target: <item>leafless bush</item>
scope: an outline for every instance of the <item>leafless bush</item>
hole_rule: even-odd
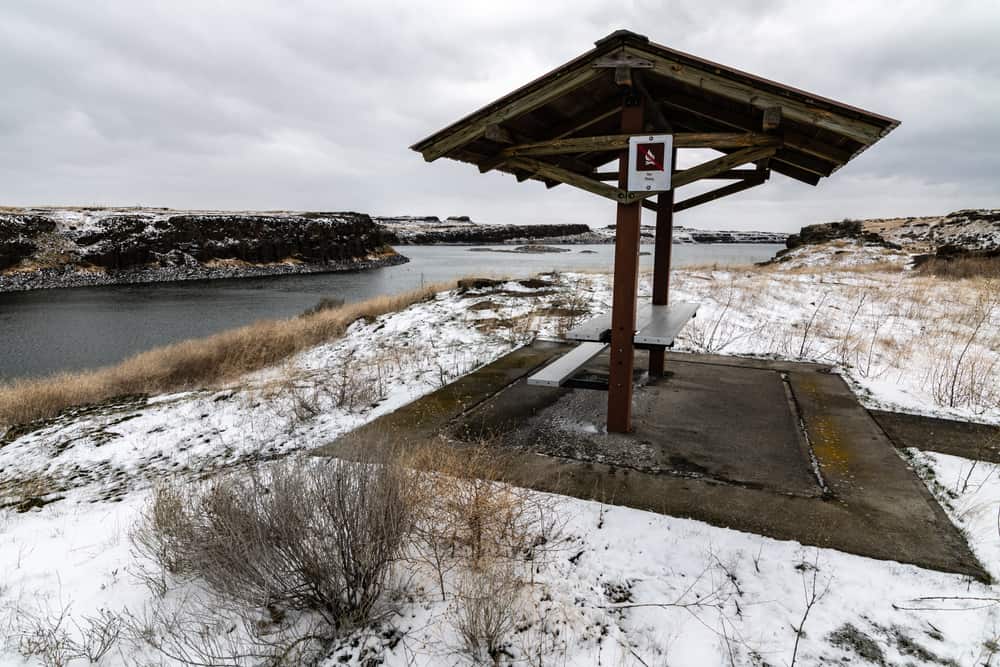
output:
[[[390,462],[285,462],[266,469],[235,472],[195,486],[166,485],[158,490],[132,538],[136,548],[173,574],[199,579],[221,598],[255,609],[314,611],[336,629],[368,621],[381,597],[391,565],[405,545],[414,518],[407,486],[409,475]]]
[[[116,645],[120,637],[123,625],[122,617],[106,609],[100,609],[96,615],[83,617],[82,624],[74,622],[80,638],[77,640],[78,656],[87,659],[91,664],[96,663]]]
[[[248,398],[255,399],[258,393],[270,410],[284,422],[289,432],[293,432],[300,426],[322,414],[325,409],[338,408],[351,412],[361,411],[376,404],[384,398],[387,392],[388,360],[381,357],[360,359],[351,351],[329,368],[318,371],[304,370],[292,364],[285,364],[276,378],[268,382],[249,394]]]
[[[478,661],[489,661],[498,666],[507,642],[521,616],[523,582],[518,579],[512,564],[502,561],[493,563],[491,567],[465,573],[461,579],[451,620],[467,651]]]
[[[430,373],[433,386],[440,388],[446,386],[455,379],[468,373],[483,362],[464,344],[446,343],[442,344],[429,340],[427,344],[429,354],[421,360],[422,364],[430,366]]]
[[[70,604],[54,613],[46,609],[36,611],[20,608],[16,610],[15,629],[18,651],[25,657],[36,658],[47,667],[63,667],[75,660],[85,660],[92,664],[99,662],[119,641],[123,625],[122,617],[108,610],[102,609],[92,616],[83,616],[81,620],[74,619],[70,613]]]
[[[797,357],[801,359],[811,356],[811,342],[810,335],[813,331],[813,327],[816,319],[826,302],[829,292],[824,292],[818,300],[809,304],[815,307],[808,318],[802,324],[801,329],[802,335]]]
[[[380,358],[369,360],[359,360],[349,354],[337,367],[327,387],[336,406],[352,412],[361,408],[369,407],[384,398],[387,390],[385,381],[386,371],[383,367],[384,361]]]
[[[591,311],[589,287],[582,279],[578,278],[570,282],[559,281],[563,292],[560,299],[554,302],[549,312],[556,316],[555,329],[556,336],[563,336],[589,316]]]
[[[125,638],[138,648],[151,648],[173,661],[188,665],[203,667],[207,665],[241,667],[248,664],[269,665],[273,667],[317,664],[327,654],[332,630],[322,620],[305,615],[294,618],[279,614],[263,614],[244,607],[228,608],[211,597],[204,599],[196,595],[186,595],[177,600],[159,600],[147,605],[140,612],[126,615],[124,630]]]
[[[723,281],[710,280],[705,284],[699,286],[698,292],[716,303],[716,309],[702,309],[699,315],[685,326],[679,338],[690,343],[697,350],[707,353],[719,353],[737,342],[759,334],[767,327],[767,322],[761,322],[754,326],[747,325],[739,321],[741,315],[754,309],[755,289],[751,286],[739,283],[736,277],[731,277]]]
[[[468,446],[431,445],[410,454],[409,464],[417,468],[431,469],[436,472],[421,477],[420,500],[416,503],[424,512],[417,522],[418,549],[438,571],[443,597],[445,593],[440,568],[450,559],[459,559],[475,571],[498,560],[529,562],[538,560],[558,545],[565,522],[556,499],[503,483],[503,460],[486,442]]]
[[[77,651],[68,631],[69,619],[69,605],[54,614],[34,614],[22,609],[18,611],[21,617],[17,623],[18,651],[23,657],[36,658],[47,667],[63,667],[76,657]]]
[[[813,563],[802,562],[799,567],[801,575],[804,600],[804,610],[798,625],[793,627],[795,638],[790,665],[793,667],[796,663],[800,640],[804,634],[804,628],[812,608],[823,599],[830,589],[832,579],[828,578],[821,589],[817,581],[819,571],[817,554]]]
[[[965,322],[955,322],[951,324],[966,324],[967,332],[940,337],[929,374],[931,394],[937,404],[953,408],[968,407],[983,409],[1000,404],[1000,392],[996,380],[999,362],[997,356],[988,350],[979,347],[981,337],[990,328],[994,315],[1000,306],[1000,298],[990,285],[979,293],[976,302],[965,316]]]
[[[184,546],[195,541],[194,526],[185,512],[192,500],[190,491],[177,482],[161,484],[153,490],[151,499],[129,533],[134,555],[139,556],[134,572],[155,594],[162,596],[168,591],[168,577],[187,574],[189,568]]]

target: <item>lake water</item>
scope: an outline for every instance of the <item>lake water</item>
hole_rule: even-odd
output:
[[[115,363],[135,353],[188,338],[199,337],[264,319],[292,317],[315,305],[323,296],[352,301],[404,291],[429,283],[471,275],[504,275],[519,277],[551,270],[611,270],[613,263],[613,244],[566,246],[570,252],[537,254],[470,251],[468,246],[400,246],[399,251],[412,260],[406,264],[369,271],[226,280],[0,293],[0,379],[44,375],[59,371],[84,369]],[[764,244],[677,245],[673,249],[674,267],[708,263],[741,264],[766,260],[784,246]],[[641,266],[650,268],[651,256],[641,256]],[[652,252],[651,245],[642,250]]]

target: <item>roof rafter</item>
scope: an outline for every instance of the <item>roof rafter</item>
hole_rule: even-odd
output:
[[[515,145],[502,150],[498,157],[540,156],[601,151],[621,150],[627,148],[632,134],[618,134],[544,141]],[[755,133],[674,133],[673,144],[675,148],[737,148],[761,146],[781,146],[780,137]]]
[[[647,58],[655,64],[651,71],[727,98],[748,104],[761,110],[780,106],[784,117],[842,134],[864,143],[875,142],[885,134],[881,128],[843,115],[831,113],[785,95],[779,95],[703,70],[692,68],[667,57],[626,46],[622,50],[635,56]]]

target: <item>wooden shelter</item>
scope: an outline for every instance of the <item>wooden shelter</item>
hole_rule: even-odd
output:
[[[429,162],[444,157],[475,164],[481,172],[496,170],[514,175],[519,181],[536,180],[551,188],[566,183],[617,203],[617,225],[611,318],[589,323],[575,336],[584,343],[570,354],[557,371],[538,382],[542,384],[564,384],[572,370],[611,344],[611,363],[608,384],[608,431],[627,432],[631,427],[632,380],[636,345],[650,349],[650,375],[659,376],[664,370],[664,349],[695,310],[689,306],[668,305],[670,258],[673,214],[767,182],[772,171],[814,186],[894,129],[900,122],[650,42],[647,37],[621,29],[596,42],[593,49],[411,146]],[[630,191],[627,186],[627,149],[630,137],[647,134],[672,134],[673,149],[704,148],[718,150],[721,156],[690,168],[672,171],[670,191]],[[657,212],[652,303],[636,323],[641,208]],[[675,198],[676,189],[707,179],[731,181],[714,189],[684,198]],[[618,161],[617,169],[601,170],[611,161]]]

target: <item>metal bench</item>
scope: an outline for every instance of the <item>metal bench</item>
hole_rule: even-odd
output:
[[[664,306],[652,306],[649,318],[638,329],[633,340],[635,345],[652,346],[672,346],[676,337],[689,320],[695,317],[698,308],[698,304],[687,302],[681,302]]]
[[[555,387],[561,386],[568,380],[584,365],[607,348],[608,344],[596,342],[584,342],[528,378],[527,383],[531,385]]]
[[[564,385],[588,362],[607,348],[610,340],[611,318],[610,313],[589,319],[566,334],[566,338],[582,342],[563,356],[528,378],[528,385],[556,387]],[[669,347],[686,323],[697,314],[698,304],[686,302],[680,302],[664,306],[657,306],[646,303],[639,306],[636,319],[636,330],[633,343],[636,347],[646,348]]]
[[[646,303],[638,306],[636,320],[636,336],[633,343],[651,346],[670,346],[682,328],[696,313],[699,304],[687,302],[678,302],[664,306],[659,306]],[[610,342],[611,317],[609,313],[589,319],[567,333],[566,338],[570,340],[604,342]]]

